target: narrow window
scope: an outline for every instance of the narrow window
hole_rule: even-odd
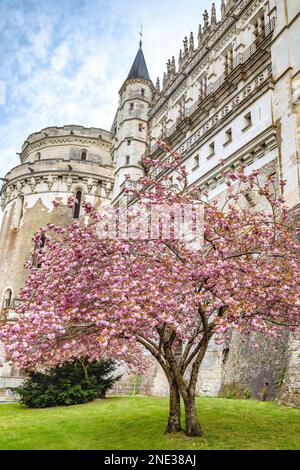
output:
[[[82,192],[80,191],[78,191],[76,195],[76,201],[74,209],[74,219],[79,219],[80,217],[80,213],[82,197]]]
[[[39,151],[36,156],[37,156],[37,160],[40,161],[41,159],[41,154]]]
[[[134,109],[134,103],[130,103],[130,111],[133,111]]]
[[[145,89],[142,88],[141,91],[141,95],[144,99],[145,95]]]
[[[130,165],[130,156],[126,156],[126,165]]]
[[[131,146],[131,141],[129,138],[127,141],[127,145],[130,146]]]
[[[4,309],[9,309],[11,307],[12,303],[12,291],[11,289],[7,289],[4,294],[3,302],[2,307]]]
[[[200,160],[199,155],[198,155],[194,157],[194,165],[193,170],[195,170],[199,168],[200,164]]]
[[[81,154],[81,161],[86,161],[87,159],[87,152],[85,151],[84,150]]]
[[[209,146],[209,153],[208,157],[210,158],[214,156],[215,154],[215,144],[213,141]]]
[[[249,113],[247,113],[244,117],[244,127],[243,131],[245,131],[251,127],[252,125],[252,115],[250,111]]]
[[[143,132],[144,128],[144,127],[143,123],[139,123],[139,132]]]
[[[228,129],[225,134],[225,144],[224,144],[225,146],[231,143],[232,141],[232,129]]]

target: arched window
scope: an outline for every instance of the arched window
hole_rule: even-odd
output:
[[[76,194],[76,199],[77,201],[74,208],[74,219],[79,219],[80,217],[80,213],[82,198],[82,192],[80,191],[79,190]]]
[[[41,160],[41,154],[39,151],[36,155],[38,161]]]
[[[81,161],[87,161],[87,152],[86,151],[82,151],[81,154]]]
[[[4,294],[2,306],[3,309],[9,309],[12,305],[12,290],[9,288],[8,290],[7,288]]]

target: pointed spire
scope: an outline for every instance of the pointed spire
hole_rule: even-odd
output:
[[[127,78],[127,79],[140,78],[145,79],[143,80],[151,81],[146,63],[144,55],[142,48],[142,41],[140,41],[140,47],[136,56],[134,62]]]
[[[167,81],[166,71],[165,73],[164,71],[163,80],[163,89],[165,89]]]
[[[209,29],[209,15],[207,10],[205,10],[203,15],[204,23],[204,33],[206,33]]]
[[[202,26],[200,23],[198,33],[198,46],[199,48],[202,42],[203,33],[202,32]]]
[[[172,72],[175,76],[176,72],[176,63],[174,55],[172,58]]]
[[[157,77],[156,85],[156,89],[160,94],[160,79],[161,78]]]
[[[167,63],[167,78],[171,78],[170,77],[172,73],[172,64],[170,58]]]
[[[225,0],[222,0],[221,3],[221,16],[222,20],[225,18],[226,14],[226,9]]]
[[[194,37],[193,32],[191,32],[190,37],[190,45],[189,50],[190,54],[193,54],[194,50],[195,50],[194,45]]]
[[[211,27],[212,31],[216,30],[217,26],[217,22],[216,9],[215,3],[212,4],[211,17]]]
[[[189,50],[188,47],[188,39],[189,38],[185,37],[183,42],[184,48],[184,58],[187,54],[188,55]]]

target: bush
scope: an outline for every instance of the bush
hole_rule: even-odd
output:
[[[232,383],[224,384],[222,387],[221,391],[219,395],[220,398],[231,399],[237,399],[241,400],[245,399],[248,400],[252,398],[252,394],[250,390],[240,385],[239,383],[235,382],[230,382]]]
[[[117,365],[112,361],[96,361],[89,363],[85,360],[65,364],[44,372],[31,372],[22,386],[13,390],[20,396],[20,402],[30,408],[44,408],[60,406],[69,406],[87,403],[99,398],[103,399],[108,391],[120,377],[112,377]]]

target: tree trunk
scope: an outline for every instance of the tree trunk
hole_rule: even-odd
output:
[[[188,397],[185,401],[185,419],[186,429],[185,431],[187,436],[192,437],[201,437],[203,434],[200,423],[198,418],[197,411],[195,396],[196,395],[190,395],[190,393]]]
[[[175,380],[170,381],[170,396],[169,417],[168,424],[167,428],[166,433],[177,433],[182,431],[181,422],[181,411],[180,396],[178,388]]]

